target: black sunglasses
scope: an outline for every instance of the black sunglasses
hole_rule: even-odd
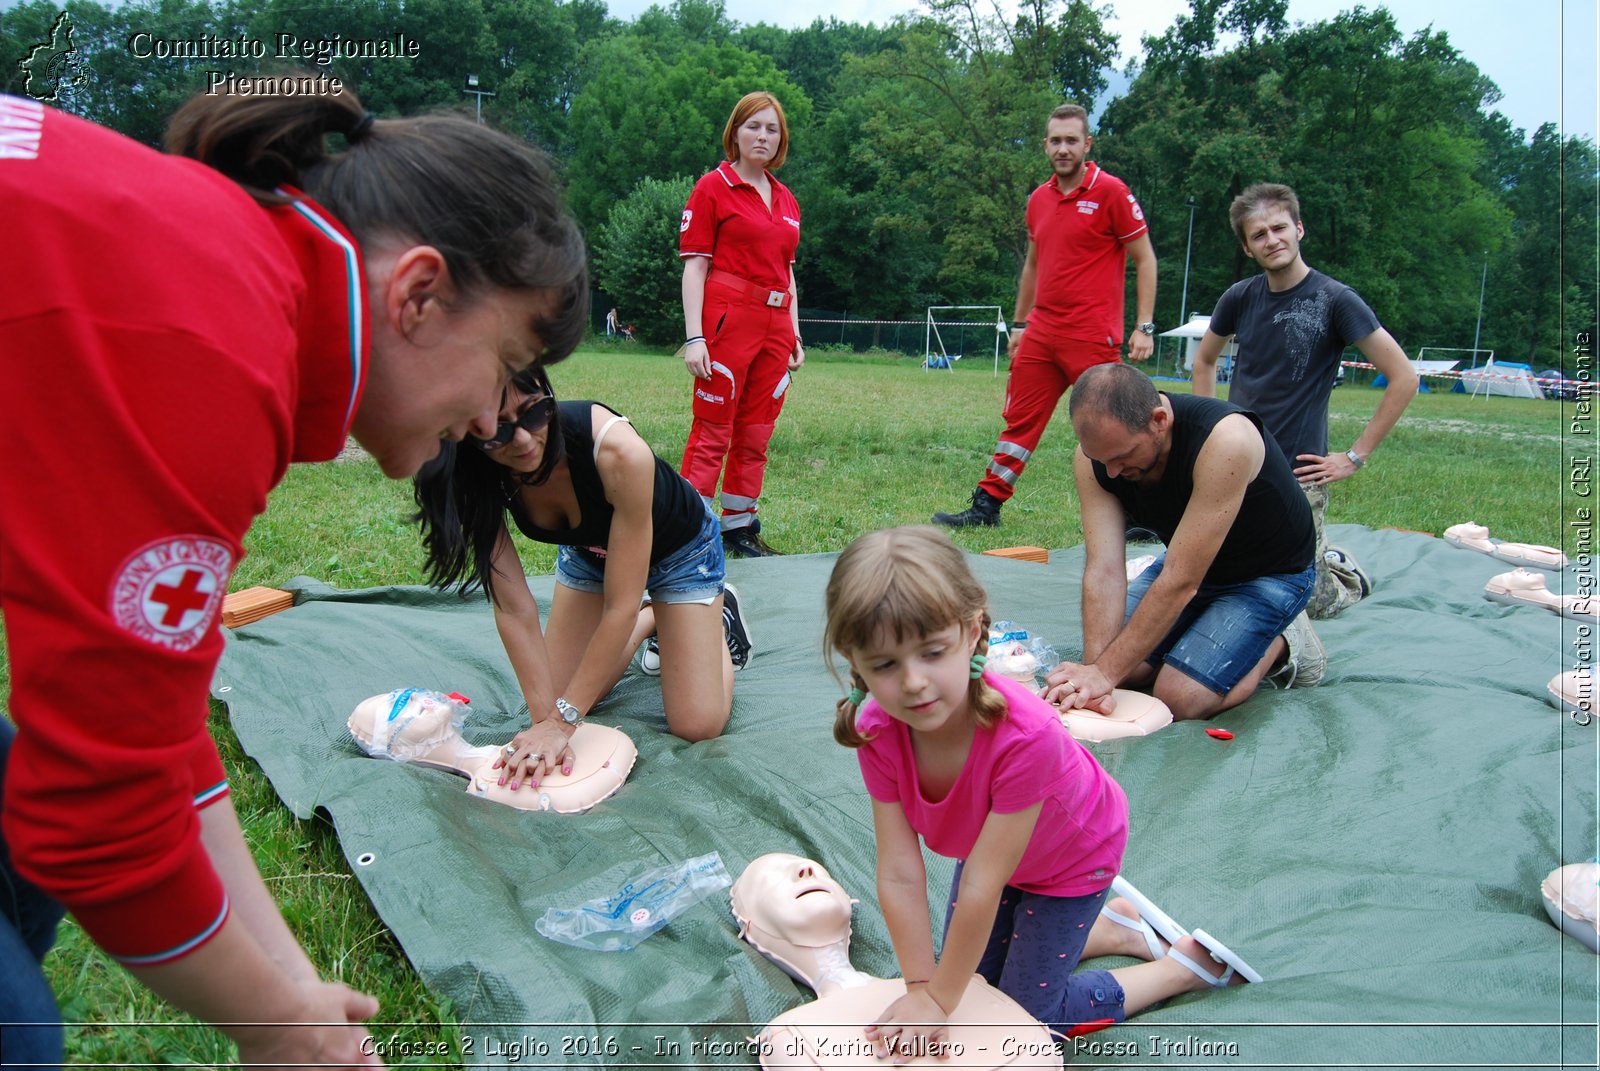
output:
[[[472,437],[472,441],[486,452],[506,446],[515,436],[519,428],[527,430],[530,434],[535,433],[549,425],[555,410],[555,398],[548,394],[532,402],[514,421],[498,423],[495,435],[491,438]]]

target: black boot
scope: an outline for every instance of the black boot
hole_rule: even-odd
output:
[[[1000,510],[1003,503],[979,487],[974,490],[969,508],[958,513],[935,513],[932,518],[933,523],[950,527],[985,526],[998,526]]]
[[[751,525],[723,531],[722,536],[726,558],[748,558],[774,556],[781,554],[763,541],[760,536],[760,524],[759,520]]]

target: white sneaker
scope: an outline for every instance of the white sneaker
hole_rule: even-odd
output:
[[[656,635],[651,635],[644,642],[640,662],[641,673],[651,676],[659,676],[661,671],[659,640]]]

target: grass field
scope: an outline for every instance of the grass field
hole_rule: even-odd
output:
[[[1004,383],[979,362],[950,372],[924,372],[905,359],[817,355],[797,376],[774,439],[763,499],[764,537],[789,553],[837,551],[859,532],[883,526],[926,522],[933,511],[963,508],[997,438]],[[1437,532],[1458,521],[1477,520],[1500,538],[1575,546],[1561,506],[1568,490],[1567,451],[1592,456],[1592,446],[1565,441],[1572,404],[1424,393],[1363,472],[1334,488],[1329,521]],[[383,1022],[412,1024],[404,1036],[416,1041],[453,1039],[452,1010],[423,988],[349,872],[326,821],[299,822],[279,804],[256,765],[243,756],[223,711],[215,710],[211,726],[231,774],[235,802],[265,877],[314,961],[329,975],[381,997]],[[293,468],[252,530],[233,586],[274,585],[304,573],[345,588],[421,582],[419,541],[409,521],[409,485],[386,482],[371,461],[357,457],[337,463]],[[69,918],[46,965],[69,1022],[69,1060],[105,1066],[227,1063],[232,1047],[220,1034],[175,1015],[93,947]],[[680,362],[668,355],[612,348],[578,355],[552,371],[557,391],[566,398],[600,398],[626,414],[663,457],[678,461],[688,426],[688,385]],[[1024,543],[1061,548],[1081,541],[1071,484],[1072,433],[1062,410],[1051,427],[997,528],[962,531],[956,540],[972,551]],[[1354,382],[1333,392],[1331,428],[1335,449],[1351,443],[1376,405],[1379,393]],[[529,572],[550,572],[555,554],[522,542]],[[9,696],[9,673],[0,660],[0,700]]]

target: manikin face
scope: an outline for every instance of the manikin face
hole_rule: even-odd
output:
[[[735,139],[739,154],[738,161],[767,168],[781,145],[782,135],[777,113],[774,108],[768,107],[754,113],[736,130]]]
[[[1247,217],[1244,224],[1244,251],[1266,271],[1280,271],[1293,265],[1300,257],[1300,242],[1304,235],[1303,224],[1292,219],[1288,211],[1280,206],[1271,206]]]
[[[732,887],[731,898],[735,915],[764,931],[796,945],[817,947],[837,942],[849,937],[852,899],[821,865],[811,860],[787,853],[769,853],[751,862]]]
[[[1081,181],[1084,166],[1092,146],[1093,139],[1088,135],[1083,121],[1074,117],[1051,119],[1048,123],[1044,147],[1060,186],[1069,191]]]
[[[1087,457],[1104,465],[1108,476],[1142,484],[1153,483],[1161,475],[1164,420],[1153,416],[1151,424],[1139,432],[1131,431],[1116,419],[1107,417],[1091,417],[1075,428],[1081,448]]]
[[[971,660],[978,640],[978,622],[966,627],[956,623],[929,634],[896,638],[891,631],[882,630],[867,648],[847,653],[851,664],[885,712],[918,733],[965,732],[973,725],[969,696]]]

